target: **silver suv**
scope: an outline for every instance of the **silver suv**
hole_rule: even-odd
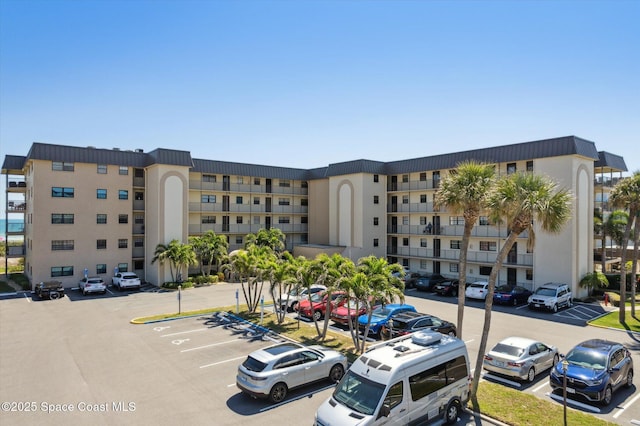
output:
[[[572,307],[572,294],[570,289],[567,284],[555,283],[546,283],[535,290],[535,292],[529,297],[528,302],[529,309],[545,309],[556,313],[560,307]]]

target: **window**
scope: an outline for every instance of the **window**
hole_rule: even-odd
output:
[[[451,216],[449,219],[449,224],[454,226],[457,225],[464,225],[464,217],[462,216]]]
[[[307,224],[308,222],[308,217],[306,216],[302,216],[301,219],[301,224]]]
[[[290,199],[288,198],[279,198],[278,204],[281,206],[289,206],[290,204]]]
[[[479,219],[479,225],[483,226],[487,226],[490,225],[489,218],[486,216],[480,216]]]
[[[377,238],[373,239],[373,245],[374,247],[378,247],[379,245],[379,240],[380,239]]]
[[[216,175],[204,174],[202,176],[202,181],[205,182],[215,183],[217,182],[217,178]]]
[[[461,247],[461,240],[451,240],[450,243],[450,248],[453,249],[459,250]]]
[[[118,248],[128,248],[128,240],[126,239],[118,239]]]
[[[378,226],[379,224],[379,219],[378,217],[374,217],[373,220],[373,224],[374,226]]]
[[[128,272],[128,264],[126,263],[119,263],[117,267],[119,272]]]
[[[204,224],[215,224],[216,222],[216,217],[214,216],[202,216],[201,219],[201,223]]]
[[[74,198],[74,188],[62,187],[52,187],[52,197],[61,198]]]
[[[457,263],[450,263],[449,266],[449,271],[452,272],[459,272],[459,264]]]
[[[144,215],[141,215],[137,214],[135,215],[134,216],[134,223],[137,224],[144,224]]]
[[[260,224],[260,216],[253,216],[253,224],[258,225]]]
[[[243,217],[241,216],[237,216],[236,219],[236,223],[238,224],[242,224],[243,222]]]
[[[105,239],[98,239],[97,242],[96,248],[99,249],[106,249],[107,247],[107,240]]]
[[[105,164],[98,164],[97,167],[97,173],[100,174],[107,174],[107,165]]]
[[[301,206],[308,206],[308,199],[304,198],[300,200]]]
[[[135,200],[141,201],[139,200],[144,200],[144,193],[139,191],[136,191],[135,194]]]
[[[51,243],[51,250],[55,251],[66,250],[74,250],[74,240],[52,240]]]
[[[402,245],[405,246],[409,246],[409,238],[406,237],[402,239]]]
[[[533,281],[533,270],[531,269],[526,269],[525,272],[525,279],[528,281]]]
[[[409,181],[409,175],[407,174],[403,174],[402,177],[402,182],[404,183],[408,183]]]
[[[290,217],[286,216],[280,216],[278,219],[278,223],[283,224],[289,224],[290,222]]]
[[[402,225],[409,225],[409,216],[402,216]]]
[[[134,177],[139,178],[143,178],[144,176],[144,169],[141,169],[138,168],[134,169]]]
[[[373,181],[374,183],[378,183],[379,181],[379,176],[378,174],[374,174],[373,177]]]
[[[126,214],[120,214],[119,217],[119,224],[127,224],[128,222],[128,215]]]
[[[216,195],[201,195],[201,202],[204,203],[216,203]]]
[[[134,270],[140,270],[144,269],[144,260],[134,260]]]
[[[54,162],[56,161],[52,162],[52,170],[57,171],[74,171],[74,163],[72,162]]]
[[[497,249],[497,243],[493,241],[480,241],[480,250],[483,251],[496,251]]]
[[[290,187],[290,182],[291,181],[282,179],[280,180],[279,181],[279,186],[282,187]]]
[[[254,177],[254,185],[259,186],[261,183],[261,179],[258,177]]]
[[[427,195],[425,194],[420,194],[420,203],[427,203]]]
[[[421,216],[420,219],[420,225],[426,225],[427,223],[427,217],[423,216]]]
[[[428,260],[422,259],[420,261],[420,269],[425,270],[427,269]]]
[[[404,204],[408,204],[409,202],[409,195],[403,195],[402,198],[402,203]]]
[[[144,247],[144,239],[142,238],[134,238],[134,247]]]
[[[468,376],[467,365],[464,355],[451,360],[447,361],[437,366],[430,368],[408,378],[412,400],[416,401],[425,397],[457,381],[467,379]]]
[[[128,190],[119,190],[119,193],[118,198],[121,200],[128,200]]]
[[[106,264],[97,264],[96,267],[96,274],[106,274],[107,270],[106,269]]]
[[[254,197],[253,202],[254,205],[259,205],[260,203],[260,197]]]
[[[375,204],[379,204],[379,196],[375,195],[373,198],[373,203]]]
[[[96,223],[99,224],[106,224],[107,222],[107,214],[97,214],[96,217]]]
[[[243,176],[237,176],[237,184],[243,184]]]
[[[57,214],[53,213],[55,214],[51,214],[51,223],[54,224],[73,224],[74,222],[74,214]]]
[[[241,196],[237,196],[236,199],[236,204],[240,204],[239,205],[243,204],[243,197]]]
[[[241,236],[236,236],[235,238],[236,244],[240,245],[241,244],[243,243],[243,237]]]
[[[480,266],[479,270],[479,274],[485,276],[489,276],[491,272],[492,267],[488,266]]]
[[[74,274],[74,267],[72,266],[54,266],[56,267],[51,267],[51,277],[73,276]]]
[[[97,189],[97,194],[96,192],[97,198],[98,199],[107,199],[107,190],[105,189]]]
[[[427,239],[425,238],[421,238],[420,241],[420,247],[425,248],[427,247]]]
[[[433,184],[433,188],[437,188],[439,187],[440,177],[440,172],[438,171],[434,171],[432,174]]]
[[[425,172],[421,172],[419,176],[419,180],[423,182],[427,180],[427,173]]]
[[[128,175],[128,167],[126,166],[119,166],[119,174],[122,175]]]
[[[507,174],[512,174],[516,172],[516,163],[508,163],[507,166]]]
[[[390,410],[401,403],[403,398],[403,382],[399,381],[390,387],[388,392],[384,400],[383,405],[389,406]]]
[[[530,160],[526,162],[526,171],[531,172],[533,171],[533,162],[534,161]]]

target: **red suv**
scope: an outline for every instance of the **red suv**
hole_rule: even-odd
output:
[[[312,319],[319,320],[324,317],[327,307],[329,296],[326,292],[316,293],[311,296],[311,305],[308,298],[300,301],[297,307],[299,315]],[[333,292],[331,295],[332,310],[344,304],[347,299],[346,293],[342,292]]]

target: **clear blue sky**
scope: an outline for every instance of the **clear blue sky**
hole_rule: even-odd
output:
[[[195,158],[307,168],[362,158],[387,161],[570,135],[594,141],[598,149],[624,156],[630,172],[640,167],[640,1],[248,1],[0,0],[0,159],[7,154],[26,155],[33,141],[80,146],[151,150],[159,147],[189,150]]]

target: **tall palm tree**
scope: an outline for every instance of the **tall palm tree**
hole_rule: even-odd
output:
[[[310,261],[300,255],[296,260],[296,270],[295,274],[297,282],[304,288],[309,290],[314,284],[321,283],[323,279],[323,275],[325,274],[324,269],[318,260],[314,260]],[[315,315],[312,315],[318,336],[324,339],[324,336],[321,332]],[[307,291],[309,305],[312,305],[311,297],[312,297],[311,291]],[[297,318],[301,318],[299,314]]]
[[[454,172],[444,178],[435,196],[435,206],[446,206],[448,211],[455,214],[462,214],[464,218],[464,231],[459,254],[459,289],[466,289],[467,254],[472,230],[478,220],[485,205],[486,196],[494,182],[494,166],[473,161],[459,163]],[[458,291],[458,300],[457,330],[459,338],[462,338],[462,334],[465,299],[465,291]]]
[[[317,265],[323,271],[319,277],[319,282],[325,286],[329,300],[332,293],[338,289],[340,278],[352,276],[355,272],[355,265],[351,259],[345,257],[338,253],[329,256],[323,253],[317,256],[315,261]],[[321,338],[325,339],[327,334],[331,312],[333,306],[329,304],[326,311],[321,334]]]
[[[180,248],[180,243],[176,238],[166,245],[164,244],[157,244],[151,263],[157,262],[162,266],[167,260],[169,263],[172,282],[176,282],[174,272],[174,268],[177,272],[178,266],[176,262]]]
[[[492,222],[497,223],[505,222],[509,233],[492,267],[489,278],[489,286],[485,304],[485,313],[483,330],[470,395],[474,408],[479,411],[477,392],[484,355],[486,349],[491,320],[491,313],[497,276],[505,259],[519,235],[526,231],[528,232],[527,248],[532,251],[535,243],[534,224],[542,231],[554,234],[560,232],[571,217],[571,203],[572,197],[567,189],[558,189],[556,183],[544,177],[530,173],[515,173],[499,178],[487,198],[487,206]]]
[[[617,208],[624,208],[628,213],[628,220],[625,228],[622,242],[620,292],[619,321],[622,323],[626,322],[626,270],[627,248],[631,233],[631,229],[640,211],[640,171],[636,171],[631,177],[619,181],[611,191],[609,199],[613,206]]]
[[[603,214],[601,209],[595,209],[593,221],[594,221],[594,235],[599,237],[601,241],[601,269],[604,273],[606,270],[606,234],[604,226]]]
[[[290,253],[286,252],[280,259],[275,256],[268,260],[268,275],[270,286],[269,290],[273,301],[277,322],[278,324],[282,324],[286,316],[286,309],[282,309],[278,301],[285,295],[289,294],[296,282],[294,275],[295,269],[293,256]]]
[[[201,274],[206,276],[210,275],[212,266],[217,265],[222,258],[227,255],[229,245],[225,235],[217,235],[214,231],[208,230],[201,236],[194,236],[189,238],[191,244],[196,254],[200,267]],[[208,265],[205,270],[204,265]]]
[[[197,258],[195,252],[190,244],[180,244],[176,246],[174,255],[173,255],[177,270],[178,276],[178,282],[183,282],[183,277],[182,273],[183,269],[187,269],[187,276],[188,274],[188,267],[193,264],[197,264]]]
[[[609,283],[607,278],[605,274],[599,271],[596,271],[585,274],[579,283],[580,287],[588,289],[588,294],[591,295],[593,288],[599,288],[608,287]]]
[[[633,257],[631,267],[631,277],[632,281],[631,290],[632,291],[631,298],[631,313],[634,318],[636,316],[635,305],[636,289],[637,281],[637,272],[639,251],[640,241],[640,209],[635,217],[634,234],[633,240],[634,242]]]
[[[270,247],[276,254],[283,251],[285,247],[286,235],[278,228],[274,228],[266,229],[262,228],[255,234],[248,234],[246,238],[245,248],[251,245],[264,246]]]

